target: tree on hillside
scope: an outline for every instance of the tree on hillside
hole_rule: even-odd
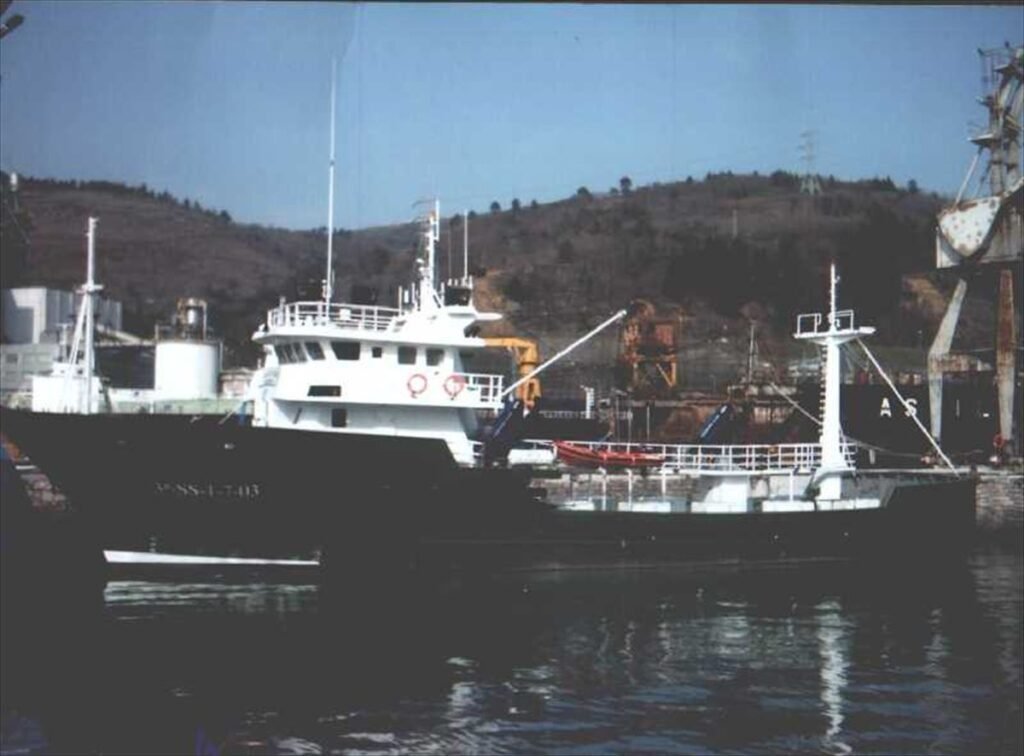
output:
[[[511,204],[511,208],[514,212],[518,212],[521,208],[521,204],[519,198],[514,198]]]
[[[591,200],[592,196],[589,190],[584,186],[582,186],[577,189],[576,196],[583,200]]]
[[[631,179],[627,176],[620,177],[619,183],[622,194],[627,194],[631,191],[632,187],[632,183]]]
[[[532,199],[530,203],[530,207],[531,209],[535,209],[539,207],[539,205],[536,199]]]
[[[501,208],[500,204],[496,200],[491,203],[490,208],[491,213],[496,213],[500,212]]]
[[[919,188],[918,184],[915,179],[909,179],[907,186],[907,191],[911,194],[916,194],[919,192]]]

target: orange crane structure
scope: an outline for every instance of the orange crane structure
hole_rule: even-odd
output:
[[[677,352],[679,343],[680,321],[678,316],[657,316],[654,306],[649,302],[637,299],[633,304],[630,315],[624,323],[621,331],[618,364],[618,384],[635,398],[670,398],[675,392],[678,382]]]
[[[539,350],[535,341],[518,337],[487,337],[485,340],[488,346],[501,347],[508,349],[516,360],[518,379],[526,377],[537,368],[540,363]],[[534,377],[520,385],[516,390],[516,395],[524,404],[526,408],[532,410],[541,395],[541,384],[539,378]]]

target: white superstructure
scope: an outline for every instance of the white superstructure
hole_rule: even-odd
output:
[[[271,310],[253,338],[264,347],[263,363],[252,381],[253,425],[329,432],[390,435],[444,439],[458,464],[475,465],[479,449],[472,439],[477,429],[477,410],[499,410],[507,392],[501,375],[473,373],[465,362],[473,352],[486,347],[484,339],[468,334],[473,324],[500,319],[500,314],[479,312],[472,303],[472,280],[469,276],[437,286],[435,270],[435,246],[439,236],[439,206],[436,200],[424,222],[417,280],[411,288],[401,290],[397,308],[318,301],[285,303]]]
[[[856,470],[854,449],[844,436],[840,416],[840,347],[853,341],[859,345],[910,414],[912,410],[860,338],[873,334],[875,328],[856,325],[853,310],[838,310],[838,278],[834,265],[830,267],[828,312],[798,315],[795,338],[820,345],[825,366],[819,442],[769,445],[688,445],[593,442],[555,442],[552,449],[568,467],[596,469],[596,475],[571,473],[560,507],[576,510],[599,509],[629,512],[647,512],[725,514],[876,509],[883,506],[897,486],[958,477],[958,472],[915,415],[911,415],[950,471],[926,471]],[[535,452],[552,445],[534,441]],[[609,469],[622,471],[609,477]]]

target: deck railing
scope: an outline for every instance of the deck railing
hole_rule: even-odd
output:
[[[830,330],[827,316],[821,313],[805,313],[797,315],[797,335],[825,334]],[[854,310],[842,310],[836,312],[836,330],[854,330]]]
[[[388,331],[401,313],[397,308],[336,303],[328,304],[324,302],[294,302],[281,305],[268,311],[267,316],[267,327],[323,326],[328,325],[345,329],[377,331]]]
[[[504,386],[504,379],[502,375],[492,374],[454,373],[446,382],[446,390],[455,402],[462,396],[472,400],[474,404],[478,402],[484,404],[491,405],[500,402]],[[456,391],[460,378],[462,382],[462,388]]]
[[[677,471],[700,472],[755,472],[797,470],[812,470],[821,463],[821,446],[816,443],[796,443],[772,445],[687,445],[599,442],[570,442],[575,446],[602,452],[647,454],[664,457],[661,468]],[[854,465],[854,447],[845,444],[843,451],[848,464]]]

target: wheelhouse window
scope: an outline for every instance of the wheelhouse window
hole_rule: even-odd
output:
[[[359,342],[341,341],[332,341],[331,346],[335,355],[338,360],[352,361],[360,359],[360,349],[361,345]]]
[[[290,349],[290,353],[294,362],[303,362],[307,359],[305,351],[300,343],[295,343],[285,346]]]
[[[331,423],[332,427],[347,427],[347,410],[344,408],[333,408],[331,411]]]
[[[321,360],[325,359],[324,352],[319,342],[310,341],[305,343],[306,351],[312,360]]]
[[[311,385],[308,390],[307,396],[312,397],[341,397],[341,387],[338,385]]]
[[[398,346],[398,364],[404,364],[411,365],[416,363],[417,355],[417,350],[415,347],[405,346]]]
[[[287,364],[292,362],[290,351],[285,348],[286,345],[275,345],[274,349],[280,364]]]
[[[442,362],[444,355],[444,350],[439,348],[428,348],[426,351],[427,366],[437,366]]]

